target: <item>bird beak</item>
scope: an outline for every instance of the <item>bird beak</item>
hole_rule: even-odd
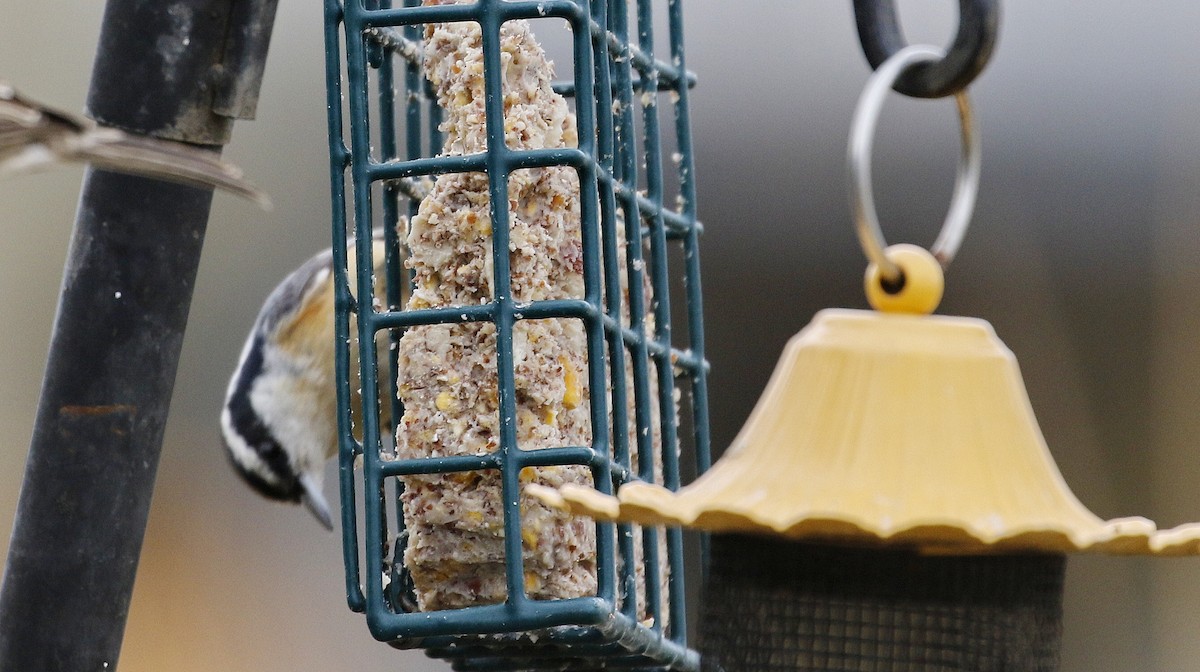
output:
[[[304,494],[300,497],[309,510],[325,528],[331,531],[334,529],[332,517],[329,506],[319,486],[307,473],[299,477],[299,481],[304,490]]]

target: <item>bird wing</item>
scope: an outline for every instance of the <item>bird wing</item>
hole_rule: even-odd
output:
[[[171,180],[199,187],[217,187],[256,202],[265,209],[271,208],[271,201],[264,192],[244,179],[240,168],[220,160],[214,152],[178,142],[120,133],[119,137],[104,138],[97,142],[86,143],[75,151],[76,160],[88,162],[99,168]]]
[[[20,95],[10,86],[0,80],[0,176],[27,172],[66,161],[86,162],[103,169],[173,181],[203,188],[221,188],[254,201],[266,210],[272,206],[265,192],[245,180],[240,169],[224,161],[213,151],[184,143],[130,134],[117,129],[103,127],[85,117],[47,107]]]

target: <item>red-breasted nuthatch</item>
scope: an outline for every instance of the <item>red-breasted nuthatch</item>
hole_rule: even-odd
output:
[[[270,499],[296,503],[303,502],[325,527],[333,529],[331,511],[322,491],[324,463],[338,450],[334,357],[334,278],[331,253],[328,249],[304,263],[284,279],[267,298],[248,337],[228,387],[221,420],[224,442],[234,468],[252,488]],[[387,369],[388,338],[378,338],[377,354],[382,430],[390,431],[390,406],[385,391],[389,389]],[[373,244],[373,261],[379,288],[384,286],[384,243],[378,236]],[[351,391],[358,390],[358,347],[351,348]],[[354,423],[361,426],[360,395],[352,392]],[[352,241],[348,277],[355,278]],[[352,343],[356,343],[353,315],[350,328]]]
[[[221,188],[255,201],[265,209],[270,209],[270,201],[264,192],[242,178],[242,170],[222,160],[213,152],[182,143],[129,134],[117,129],[101,126],[88,118],[49,108],[19,94],[12,86],[0,80],[0,176],[24,173],[66,162],[85,162],[106,170],[135,174],[173,181],[204,188]]]

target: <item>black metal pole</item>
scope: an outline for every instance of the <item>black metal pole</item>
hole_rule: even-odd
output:
[[[87,172],[71,241],[38,411],[0,596],[0,671],[110,671],[116,668],[148,512],[172,390],[212,197],[210,191],[96,170]],[[89,113],[101,122],[134,132],[219,148],[228,138],[233,119],[213,112],[214,99],[223,111],[242,108],[235,116],[251,116],[275,3],[252,0],[111,0],[107,3],[88,99]],[[245,15],[262,19],[263,11],[245,11],[245,4],[269,8],[266,30],[244,31],[232,25]],[[248,95],[249,106],[235,104]]]

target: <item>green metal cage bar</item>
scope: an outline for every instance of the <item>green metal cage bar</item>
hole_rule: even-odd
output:
[[[517,475],[526,466],[587,465],[598,489],[608,493],[631,479],[655,480],[650,425],[656,403],[662,440],[662,481],[672,490],[681,484],[675,389],[686,388],[696,473],[709,467],[708,414],[694,177],[687,91],[696,79],[685,67],[680,0],[668,0],[669,60],[655,56],[654,0],[637,0],[634,37],[626,0],[480,0],[476,3],[428,6],[409,0],[394,8],[388,0],[324,0],[334,260],[337,281],[336,358],[340,434],[339,463],[347,595],[350,608],[366,614],[371,634],[400,648],[421,648],[463,670],[586,669],[608,668],[698,670],[698,655],[686,646],[682,532],[678,529],[642,529],[643,572],[651,625],[639,624],[633,526],[597,524],[597,594],[592,597],[533,601],[524,592]],[[385,461],[378,407],[390,403],[393,419],[403,413],[391,380],[390,400],[377,398],[375,349],[361,348],[362,444],[353,438],[350,408],[351,339],[370,344],[382,333],[395,342],[407,326],[484,321],[496,324],[501,447],[490,454]],[[400,476],[485,470],[500,471],[504,511],[507,598],[505,603],[423,613],[406,612]],[[420,179],[456,171],[488,174],[493,230],[495,300],[479,306],[400,310],[404,245],[395,228],[402,213],[414,215],[421,198]],[[523,450],[516,443],[512,329],[517,319],[581,319],[586,331],[589,388],[598,391],[611,385],[611,422],[606,394],[591,394],[592,445]],[[513,170],[569,165],[579,177],[584,277],[584,297],[516,306],[509,291],[507,183]],[[579,147],[514,151],[504,142],[499,47],[499,27],[508,20],[548,18],[564,19],[572,34],[573,80],[555,83],[554,90],[575,100]],[[464,156],[439,156],[441,112],[421,72],[421,23],[473,21],[482,27],[488,152]],[[658,104],[662,92],[673,105],[678,207],[668,209]],[[376,297],[372,275],[372,230],[383,224],[388,293]],[[637,288],[648,273],[655,301],[647,307],[640,292],[628,292],[628,324],[622,321],[620,274]],[[672,292],[683,299],[686,342],[672,343]],[[666,595],[659,595],[659,534],[665,534],[669,581]],[[632,394],[639,460],[631,465],[626,408]],[[680,250],[682,291],[672,284],[671,246]],[[625,268],[619,267],[618,235],[627,240]],[[347,257],[356,254],[358,277],[347,278]],[[362,491],[356,489],[355,463],[362,460]],[[626,390],[626,358],[633,371],[633,388]],[[654,316],[653,337],[646,337],[646,318]],[[357,314],[357,333],[351,333],[350,315]],[[652,377],[659,387],[656,399],[649,391]],[[387,355],[395,372],[396,348]],[[400,539],[389,548],[393,528]]]

